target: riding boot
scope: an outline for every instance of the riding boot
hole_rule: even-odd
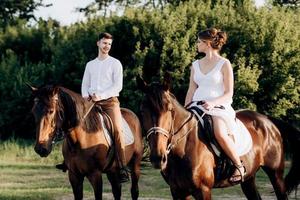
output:
[[[68,169],[64,161],[60,164],[57,164],[55,167],[58,169],[64,171],[62,172],[66,172]]]
[[[125,155],[125,151],[126,150],[122,149],[117,153],[119,153],[118,158],[120,170],[119,171],[119,179],[121,183],[128,182],[129,180],[129,171],[126,165]]]
[[[120,183],[124,183],[129,181],[129,171],[127,167],[126,166],[122,166],[119,171],[119,177]]]

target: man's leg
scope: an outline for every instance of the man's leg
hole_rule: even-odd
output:
[[[115,144],[117,156],[117,161],[119,165],[120,169],[120,180],[121,182],[125,182],[129,180],[129,177],[128,172],[125,166],[126,166],[125,145],[124,136],[122,132],[122,117],[120,109],[120,105],[118,99],[114,97],[110,99],[109,99],[102,104],[102,101],[101,104],[103,109],[111,118],[113,123],[114,131],[113,135],[114,137]]]

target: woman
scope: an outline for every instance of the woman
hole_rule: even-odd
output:
[[[231,106],[232,101],[234,80],[233,77],[233,72],[230,61],[220,55],[219,52],[222,46],[226,43],[227,37],[226,33],[213,28],[206,30],[198,33],[197,48],[198,52],[206,53],[204,58],[194,61],[191,68],[191,71],[189,87],[185,101],[185,106],[195,101],[203,101],[202,107],[208,111],[212,109],[216,106],[222,105],[225,109],[226,113],[226,117],[230,116],[233,121],[235,117],[235,112]],[[213,122],[215,136],[217,140],[226,154],[233,162],[236,167],[236,169],[233,174],[229,179],[229,181],[234,183],[243,181],[245,173],[245,169],[242,164],[235,148],[231,130],[226,122],[219,116],[213,116]]]

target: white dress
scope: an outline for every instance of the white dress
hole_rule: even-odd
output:
[[[224,94],[224,86],[223,75],[221,70],[226,60],[226,59],[222,58],[207,74],[203,74],[200,69],[200,64],[198,59],[191,64],[194,70],[194,81],[198,86],[193,96],[192,101],[195,102],[208,100],[212,100],[221,96]],[[231,99],[221,105],[225,108],[224,110],[218,109],[213,109],[209,111],[205,109],[201,106],[197,106],[206,113],[214,116],[218,116],[222,118],[225,122],[231,134],[234,134],[236,126],[235,119],[235,112],[231,105],[233,99]]]

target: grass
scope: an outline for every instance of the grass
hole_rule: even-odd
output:
[[[54,165],[62,161],[61,149],[61,145],[57,145],[53,150],[49,157],[45,158],[40,158],[33,150],[34,141],[16,140],[11,140],[0,143],[0,200],[18,200],[16,199],[35,200],[41,199],[48,200],[52,200],[73,199],[71,187],[67,177],[67,173],[63,173],[55,169]],[[154,170],[148,162],[142,162],[141,178],[139,183],[140,189],[140,199],[171,199],[168,186],[162,178],[158,170]],[[213,190],[213,199],[245,199],[245,198],[239,186]],[[264,199],[275,199],[275,195],[272,191],[271,185],[266,176],[262,171],[258,171],[256,181],[258,188]],[[103,176],[103,185],[104,199],[112,199],[111,189],[106,177],[107,176]],[[93,199],[93,192],[91,187],[87,180],[84,181],[84,195],[85,199]],[[130,199],[130,183],[125,183],[122,189],[122,199]],[[296,199],[295,195],[291,195],[291,199]]]

